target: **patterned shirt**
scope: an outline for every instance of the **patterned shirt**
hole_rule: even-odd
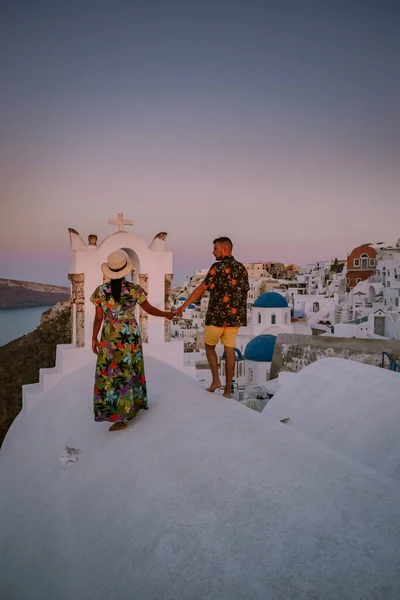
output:
[[[211,267],[204,281],[204,283],[210,292],[210,299],[207,313],[205,321],[205,325],[213,325],[219,327],[238,327],[247,325],[247,293],[249,289],[248,274],[244,265],[235,260],[233,256],[226,256],[220,261],[214,263]]]

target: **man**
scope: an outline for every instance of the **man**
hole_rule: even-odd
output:
[[[176,314],[181,317],[186,307],[197,300],[208,290],[210,294],[210,299],[205,321],[205,345],[207,358],[212,374],[212,383],[207,390],[212,393],[221,386],[218,370],[218,361],[215,349],[216,345],[220,339],[225,348],[226,370],[226,380],[224,394],[226,398],[231,398],[231,388],[235,366],[235,347],[238,328],[247,324],[247,293],[249,289],[247,269],[232,256],[232,241],[227,237],[221,237],[214,240],[213,253],[217,261],[211,267],[204,281],[195,289],[182,306],[177,309]]]

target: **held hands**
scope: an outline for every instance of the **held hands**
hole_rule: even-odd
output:
[[[179,307],[176,310],[176,315],[181,318],[183,315],[184,310],[183,305]]]
[[[92,349],[93,353],[97,355],[98,354],[99,344],[98,340],[96,339],[92,339]]]
[[[172,320],[176,315],[176,311],[166,311],[165,314],[165,318],[169,319],[167,320]]]

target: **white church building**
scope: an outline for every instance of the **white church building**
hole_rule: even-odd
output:
[[[130,279],[141,286],[148,294],[148,300],[154,306],[162,310],[169,310],[173,304],[171,291],[173,275],[173,267],[172,252],[166,248],[166,233],[162,232],[155,236],[150,244],[124,229],[126,225],[132,225],[132,220],[125,220],[120,212],[117,220],[110,220],[109,224],[117,226],[117,231],[98,243],[97,235],[89,235],[86,243],[75,229],[69,228],[70,242],[70,264],[69,275],[73,305],[73,343],[80,348],[91,349],[91,344],[94,309],[90,299],[92,293],[103,281],[101,265],[110,253],[121,248],[128,254],[134,266]],[[171,341],[171,329],[169,321],[149,315],[137,306],[137,319],[141,332],[144,354],[158,358],[178,368],[183,368],[183,342],[178,340]]]
[[[307,323],[291,321],[291,310],[285,297],[280,292],[270,291],[262,294],[257,298],[248,314],[248,325],[239,329],[236,344],[236,361],[234,381],[242,392],[246,386],[259,386],[269,380],[276,338],[277,334],[296,333],[311,334],[311,328]],[[211,382],[211,371],[206,368],[205,360],[199,360],[197,377],[206,388]],[[219,358],[221,383],[225,382],[225,361],[223,355],[223,347],[219,343],[215,349]]]
[[[277,334],[292,333],[311,333],[311,329],[306,323],[291,323],[291,310],[285,297],[280,292],[270,291],[262,294],[255,300],[249,315],[249,324],[245,327],[240,327],[237,338],[235,380],[241,390],[246,385],[260,385],[269,380],[276,338]],[[223,382],[226,368],[222,358],[220,373]],[[222,354],[222,348],[219,348],[219,354]]]
[[[252,339],[246,346],[245,353],[246,383],[256,385],[264,383],[270,379],[270,372],[275,346],[276,336],[271,334],[260,334]]]
[[[243,354],[247,345],[255,336],[262,334],[278,335],[278,333],[290,333],[294,332],[294,324],[291,323],[291,310],[286,299],[281,293],[270,291],[262,294],[256,299],[248,315],[248,325],[239,329],[237,340],[237,346]]]
[[[250,341],[256,337],[262,335],[277,336],[278,334],[291,333],[298,333],[311,334],[311,328],[305,323],[292,322],[291,317],[291,310],[284,295],[275,291],[270,291],[262,294],[257,298],[253,305],[249,315],[249,324],[245,327],[240,327],[237,339],[237,346],[241,352],[245,354],[246,348]]]
[[[252,312],[252,320],[251,327],[254,335],[265,334],[277,335],[279,333],[288,333],[293,331],[293,327],[291,323],[291,310],[285,297],[281,294],[277,292],[270,291],[262,294],[258,297],[253,305]]]

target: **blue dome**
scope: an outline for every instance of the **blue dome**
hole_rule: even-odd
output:
[[[245,352],[245,359],[254,361],[259,362],[271,362],[272,360],[276,338],[275,336],[268,334],[262,334],[257,336],[250,341],[246,347]]]
[[[285,298],[280,294],[276,292],[265,292],[258,297],[255,302],[253,306],[255,308],[288,308],[288,304]]]
[[[194,309],[197,307],[193,304],[191,304],[186,308],[190,309]]]
[[[186,299],[186,298],[182,296],[182,297],[179,298],[179,301],[183,301],[183,303]]]

